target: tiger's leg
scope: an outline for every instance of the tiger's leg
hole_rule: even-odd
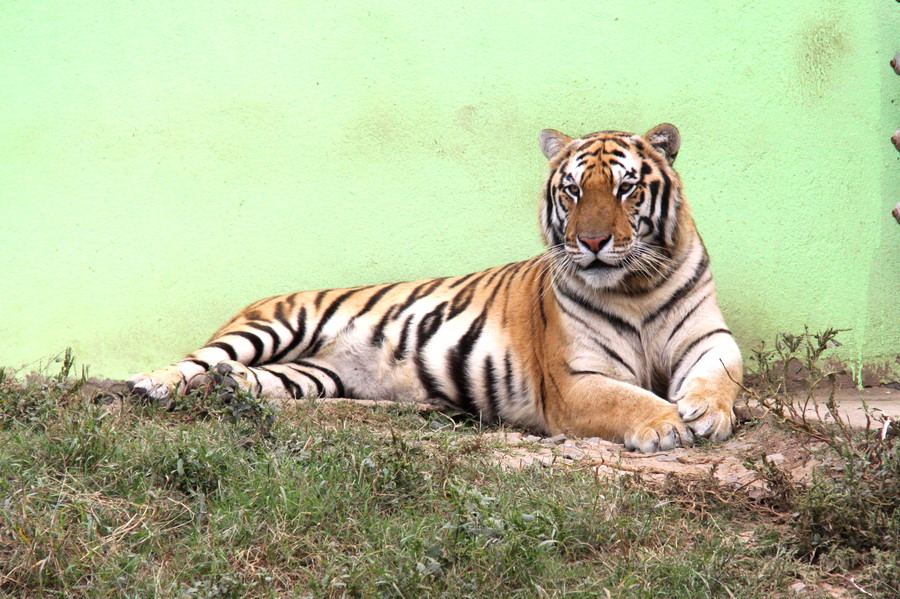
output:
[[[722,441],[730,437],[735,421],[733,405],[739,391],[738,383],[742,381],[742,363],[739,350],[733,338],[727,330],[720,329],[699,343],[692,342],[692,346],[682,355],[675,366],[668,394],[678,406],[678,413],[696,435],[715,441]]]
[[[219,388],[221,392],[237,389],[259,396],[275,399],[297,399],[307,397],[340,397],[345,395],[344,387],[340,378],[335,371],[317,361],[301,360],[293,363],[273,364],[250,367],[235,361],[224,361],[211,368],[209,372],[193,378],[187,388],[192,389],[206,385]]]
[[[227,361],[241,365],[257,367],[275,364],[301,363],[301,358],[321,357],[324,348],[335,342],[354,320],[370,311],[381,300],[388,302],[394,289],[403,296],[403,283],[376,286],[303,292],[263,299],[249,305],[233,317],[203,346],[178,362],[153,371],[131,377],[127,382],[130,389],[137,394],[154,399],[162,399],[173,393],[183,393],[188,389],[195,377],[201,376],[218,364]],[[409,283],[407,287],[423,288],[424,284]],[[321,382],[328,393],[329,383]],[[361,318],[359,330],[365,329]]]
[[[548,403],[545,411],[551,434],[563,433],[586,437],[598,437],[622,443],[629,449],[646,453],[669,450],[677,446],[686,446],[693,443],[693,434],[679,415],[677,406],[635,385],[616,380],[599,373],[575,373],[569,379],[570,385],[563,392],[558,402]]]
[[[306,350],[305,343],[310,336],[312,328],[307,321],[314,321],[298,295],[265,299],[252,304],[237,314],[202,347],[175,363],[147,373],[138,374],[128,379],[127,386],[136,394],[153,399],[162,399],[173,393],[184,393],[194,385],[194,379],[200,377],[199,383],[210,369],[223,362],[228,362],[234,365],[257,365],[286,361]],[[290,312],[296,304],[300,306],[299,314]]]
[[[205,381],[205,375],[212,368],[221,363],[227,363],[240,372],[248,364],[256,363],[260,359],[264,361],[272,357],[273,349],[258,338],[254,341],[246,331],[238,329],[219,334],[205,346],[192,353],[180,361],[153,371],[133,376],[127,382],[128,387],[137,394],[153,399],[162,399],[173,393],[184,393]]]

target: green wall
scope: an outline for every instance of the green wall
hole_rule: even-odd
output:
[[[900,229],[890,216],[900,181],[899,156],[887,140],[900,122],[900,81],[887,64],[900,42],[900,5],[892,1],[797,0],[789,3],[625,2],[270,1],[265,3],[3,1],[0,13],[0,365],[32,367],[68,346],[98,375],[119,377],[174,360],[201,343],[227,316],[255,298],[296,290],[458,274],[530,256],[540,251],[535,212],[546,165],[535,140],[542,127],[577,135],[610,127],[642,132],[662,121],[674,122],[683,134],[678,166],[710,253],[725,315],[744,348],[777,332],[830,326],[850,328],[841,355],[855,366],[880,365],[900,354]]]

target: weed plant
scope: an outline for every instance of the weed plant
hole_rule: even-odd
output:
[[[897,424],[883,414],[874,413],[865,406],[866,424],[862,429],[850,427],[835,399],[835,380],[842,372],[827,361],[828,350],[839,344],[836,338],[841,331],[830,329],[820,333],[779,334],[770,349],[763,346],[752,351],[751,360],[757,374],[757,388],[746,392],[785,426],[824,445],[829,469],[816,471],[809,487],[802,490],[780,481],[782,509],[794,512],[793,534],[799,556],[814,562],[818,561],[835,573],[855,572],[886,596],[900,596],[900,447]],[[777,466],[763,463],[767,479],[779,486]],[[825,393],[824,401],[817,400]]]

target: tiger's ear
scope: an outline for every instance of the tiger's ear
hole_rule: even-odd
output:
[[[541,132],[539,138],[540,148],[548,160],[556,156],[572,139],[554,129],[546,129]]]
[[[667,123],[656,126],[644,135],[644,139],[656,150],[664,155],[670,165],[672,164],[677,156],[680,146],[680,134],[675,126]]]

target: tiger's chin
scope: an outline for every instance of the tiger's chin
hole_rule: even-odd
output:
[[[628,293],[634,293],[648,290],[655,286],[654,282],[662,276],[658,267],[654,268],[637,266],[626,258],[622,259],[614,264],[607,261],[596,260],[584,266],[579,265],[572,272],[576,279],[584,286],[593,291],[618,291]]]
[[[579,266],[573,273],[583,285],[594,290],[607,290],[617,288],[629,273],[622,264],[612,264],[598,260],[595,261],[585,266]]]

